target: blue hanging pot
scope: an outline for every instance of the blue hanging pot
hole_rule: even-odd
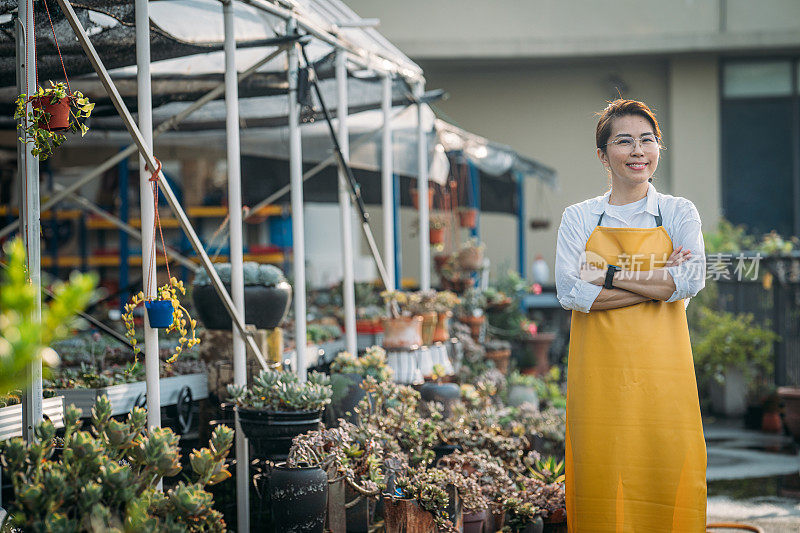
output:
[[[153,301],[145,301],[145,307],[147,311],[150,327],[163,329],[168,328],[173,325],[173,306],[171,300],[157,300]]]

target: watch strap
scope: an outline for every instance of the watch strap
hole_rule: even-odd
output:
[[[603,287],[607,289],[613,289],[613,277],[615,272],[621,269],[617,266],[609,264],[607,269],[604,283]]]

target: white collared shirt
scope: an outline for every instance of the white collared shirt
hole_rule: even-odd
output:
[[[655,217],[661,209],[662,224],[676,248],[680,246],[691,251],[691,259],[678,266],[666,268],[673,279],[676,289],[667,302],[682,300],[688,307],[689,299],[697,294],[705,285],[705,250],[699,213],[693,203],[685,198],[658,193],[651,182],[646,197],[639,201],[620,206],[610,205],[608,201],[610,190],[603,195],[569,206],[564,211],[558,233],[556,261],[555,265],[557,296],[563,308],[588,313],[602,287],[580,279],[580,264],[589,236],[597,225],[601,213],[605,212],[601,226],[618,227],[651,228],[656,227]]]

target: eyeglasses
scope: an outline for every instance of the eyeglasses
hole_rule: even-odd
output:
[[[637,142],[639,142],[642,150],[654,150],[660,147],[660,140],[657,136],[648,134],[649,135],[644,135],[638,139],[629,136],[619,137],[607,143],[603,146],[613,145],[622,150],[632,151],[634,148]]]

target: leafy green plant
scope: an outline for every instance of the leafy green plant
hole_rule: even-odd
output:
[[[538,511],[537,507],[530,502],[526,502],[516,496],[507,498],[503,503],[503,509],[505,512],[505,524],[502,530],[504,532],[520,532],[535,519]]]
[[[224,464],[233,440],[233,430],[219,425],[213,432],[209,447],[193,451],[190,456],[193,475],[190,482],[182,481],[166,493],[159,492],[157,485],[163,477],[180,473],[178,438],[169,428],[146,429],[146,411],[135,407],[124,422],[111,417],[111,404],[105,396],[98,399],[92,411],[92,432],[80,430],[80,410],[70,405],[65,412],[65,433],[61,458],[53,459],[55,428],[49,420],[37,425],[35,439],[28,444],[18,437],[2,444],[2,462],[12,473],[12,483],[16,497],[11,503],[9,523],[26,531],[59,533],[107,531],[120,533],[134,531],[193,532],[225,532],[223,516],[212,508],[213,498],[204,488],[231,477]]]
[[[29,281],[24,246],[20,239],[15,239],[4,245],[7,267],[2,274],[0,289],[0,393],[28,385],[28,367],[35,361],[42,359],[45,369],[58,363],[58,356],[49,346],[56,341],[67,337],[76,314],[84,309],[92,296],[96,282],[96,275],[73,272],[68,283],[56,282],[52,288],[53,298],[48,302],[42,301],[40,322],[32,320],[36,302],[36,290]]]
[[[50,117],[43,107],[32,105],[30,112],[26,111],[28,102],[32,100],[46,101],[51,104],[55,104],[65,99],[69,99],[69,111],[71,119],[69,129],[75,133],[80,132],[82,136],[89,130],[84,121],[90,116],[95,104],[90,102],[80,91],[69,93],[67,85],[63,83],[54,83],[50,80],[50,88],[38,87],[36,93],[32,94],[29,99],[28,94],[21,94],[16,98],[14,119],[19,122],[24,135],[19,140],[26,144],[33,143],[31,153],[43,161],[52,155],[53,149],[61,145],[66,139],[65,135],[49,130],[44,127]]]
[[[330,403],[332,394],[329,378],[325,375],[317,372],[310,372],[305,383],[300,383],[297,375],[289,372],[279,372],[271,370],[262,370],[258,376],[254,378],[252,388],[228,385],[227,389],[231,401],[235,402],[238,407],[276,411],[297,411],[320,410]]]
[[[565,481],[565,466],[564,461],[558,462],[552,456],[545,459],[541,459],[532,455],[525,457],[525,463],[530,477],[537,479],[547,484],[560,483]]]
[[[341,336],[341,330],[338,325],[326,324],[312,324],[307,324],[307,342],[314,344],[317,344],[334,340]]]
[[[774,230],[769,233],[764,235],[758,246],[758,251],[768,255],[779,254],[784,254],[792,252],[796,247],[800,246],[800,240],[795,236],[789,239],[785,239],[778,234],[777,231]]]
[[[700,321],[698,327],[698,333],[693,343],[693,354],[696,367],[702,379],[713,379],[721,383],[725,381],[725,370],[729,367],[739,368],[748,379],[752,379],[758,370],[768,374],[773,371],[772,345],[779,338],[774,332],[753,324],[753,314],[736,314],[704,308],[700,312]]]
[[[710,254],[730,252],[735,252],[751,250],[755,247],[756,242],[755,238],[747,234],[746,228],[742,225],[736,226],[724,218],[720,218],[716,231],[703,233],[706,254]]]

